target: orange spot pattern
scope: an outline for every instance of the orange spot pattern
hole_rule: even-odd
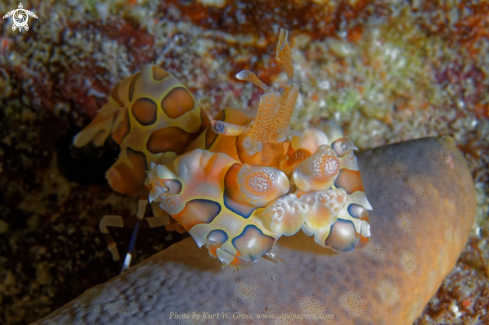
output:
[[[175,88],[162,100],[161,106],[167,116],[172,119],[175,119],[190,111],[194,108],[194,101],[189,91],[183,88]]]
[[[153,100],[146,98],[140,98],[133,104],[132,108],[132,112],[137,121],[142,125],[150,125],[156,122],[157,114],[157,108],[156,104]]]
[[[341,169],[339,174],[335,182],[335,186],[342,188],[349,194],[351,194],[357,191],[364,191],[364,190],[360,174],[360,172],[347,169]]]
[[[192,138],[192,135],[186,132],[179,127],[172,126],[159,129],[153,132],[149,138],[147,145],[147,150],[150,152],[155,154],[169,151],[174,152],[178,155],[182,154],[184,150],[188,145]]]

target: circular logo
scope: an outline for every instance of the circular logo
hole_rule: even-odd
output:
[[[28,19],[28,15],[25,9],[17,9],[14,14],[13,17],[13,23],[18,27],[24,27],[27,23]]]
[[[3,16],[3,20],[11,16],[13,20],[12,29],[14,31],[18,28],[20,32],[24,28],[26,32],[27,31],[29,30],[28,21],[29,16],[37,19],[38,17],[32,12],[28,10],[23,9],[23,5],[19,2],[18,9],[12,10]]]

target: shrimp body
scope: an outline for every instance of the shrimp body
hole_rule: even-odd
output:
[[[292,236],[302,229],[306,235],[314,237],[317,244],[341,252],[347,252],[366,244],[371,234],[367,211],[372,209],[365,194],[352,142],[343,136],[341,130],[332,124],[327,124],[323,129],[307,128],[300,131],[290,129],[290,122],[299,92],[299,85],[294,79],[291,50],[287,42],[287,31],[281,29],[277,50],[277,57],[289,79],[279,90],[269,87],[250,71],[242,71],[235,76],[239,79],[250,82],[264,90],[257,110],[224,109],[210,122],[188,89],[169,73],[161,68],[149,65],[143,67],[142,72],[127,78],[114,88],[108,102],[93,121],[74,140],[75,146],[82,146],[91,141],[96,145],[102,145],[109,135],[121,146],[120,157],[106,174],[109,183],[118,193],[141,196],[138,218],[143,219],[146,199],[151,203],[156,217],[168,215],[193,237],[199,247],[206,246],[211,256],[219,259],[223,264],[237,267],[258,261],[264,256],[273,257],[272,249],[280,236]],[[101,223],[102,232],[108,233],[107,226],[121,223],[106,216]],[[158,225],[169,224],[152,222]]]

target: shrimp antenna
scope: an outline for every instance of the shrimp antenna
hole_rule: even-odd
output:
[[[140,226],[140,222],[143,220],[146,207],[149,201],[146,199],[140,198],[138,205],[137,220],[132,233],[129,246],[121,270],[121,274],[127,270],[130,266],[135,245],[139,230]],[[148,192],[143,190],[141,194],[142,194],[146,194],[146,198],[148,197],[148,193],[142,193],[144,192]],[[140,197],[144,197],[143,195]]]

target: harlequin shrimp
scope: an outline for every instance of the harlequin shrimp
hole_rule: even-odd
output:
[[[338,252],[347,252],[365,245],[370,235],[367,211],[372,209],[365,195],[354,150],[358,149],[331,123],[322,130],[308,127],[302,130],[291,130],[289,125],[299,92],[299,84],[294,78],[291,50],[287,42],[287,31],[281,28],[276,55],[287,76],[288,81],[277,90],[264,84],[253,72],[245,70],[236,75],[237,79],[250,82],[264,91],[257,109],[224,109],[210,122],[189,91],[168,72],[156,66],[145,66],[141,72],[124,80],[114,88],[108,102],[94,119],[74,140],[75,146],[83,146],[91,141],[96,145],[102,145],[109,135],[122,147],[120,157],[106,174],[109,183],[115,191],[130,195],[140,194],[139,210],[136,218],[142,221],[147,201],[151,203],[155,216],[146,218],[151,226],[169,225],[168,214],[193,237],[199,247],[205,246],[211,255],[225,264],[237,267],[247,265],[264,257],[273,258],[272,248],[281,236],[291,236],[301,230],[318,244]],[[106,226],[123,226],[120,216],[105,216],[99,224],[114,258],[118,258],[117,248]],[[128,267],[131,258],[128,253],[123,269]]]

